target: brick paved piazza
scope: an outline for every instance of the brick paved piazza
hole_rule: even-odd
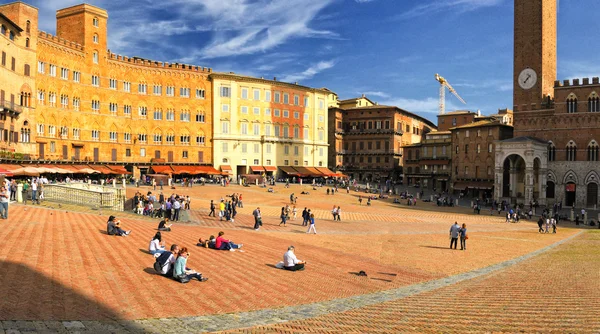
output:
[[[505,224],[503,218],[486,214],[474,215],[468,210],[439,208],[430,203],[419,202],[416,208],[378,200],[370,207],[358,205],[358,193],[327,195],[320,189],[278,186],[275,194],[259,188],[200,186],[189,189],[168,190],[192,196],[191,223],[176,224],[173,231],[162,234],[169,245],[174,242],[192,249],[188,265],[210,278],[204,283],[194,281],[184,285],[152,273],[153,258],[145,252],[158,222],[128,213],[121,214],[123,224],[134,232],[128,237],[111,237],[103,233],[108,213],[77,207],[48,204],[44,207],[11,205],[9,221],[2,221],[0,259],[0,331],[97,332],[193,332],[228,330],[265,333],[378,332],[599,332],[599,256],[600,232],[561,225],[557,234],[538,234],[536,223]],[[315,211],[318,235],[307,235],[299,219],[279,228],[278,213],[293,191],[298,197],[299,213],[306,206]],[[244,204],[234,224],[207,217],[209,200],[242,191]],[[195,247],[197,240],[220,231],[225,231],[227,237],[244,244],[243,252],[218,251]],[[308,261],[307,271],[293,273],[273,268],[290,244],[295,245],[298,257]],[[469,234],[468,251],[449,250],[448,229],[454,221],[467,224]],[[260,232],[253,231],[251,211],[258,206],[263,210],[264,225]],[[342,222],[333,222],[329,211],[334,204],[342,207]],[[352,274],[361,270],[367,271],[368,278]],[[311,195],[299,195],[302,190],[309,190]]]

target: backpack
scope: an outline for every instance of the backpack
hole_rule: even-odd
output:
[[[154,264],[154,268],[157,273],[162,274],[162,270],[169,258],[172,254],[171,252],[163,252],[156,260]]]

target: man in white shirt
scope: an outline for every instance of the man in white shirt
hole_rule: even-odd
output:
[[[307,262],[298,260],[294,253],[295,249],[294,246],[289,246],[287,251],[284,255],[284,269],[286,270],[295,271],[299,271],[304,270],[304,268],[306,263]]]
[[[176,260],[176,256],[179,252],[179,245],[173,244],[170,249],[170,252],[163,252],[157,259],[161,264],[161,269],[160,274],[166,277],[172,277],[173,269],[174,264]]]
[[[174,212],[174,215],[172,219],[174,221],[179,221],[179,217],[181,208],[181,203],[176,199],[173,203],[172,208]]]
[[[38,201],[37,200],[37,184],[36,180],[33,180],[31,184],[32,194],[32,202]]]

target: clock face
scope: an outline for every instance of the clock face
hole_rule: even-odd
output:
[[[537,76],[536,72],[532,69],[530,68],[526,68],[519,74],[518,81],[520,87],[525,90],[531,89],[537,82]]]

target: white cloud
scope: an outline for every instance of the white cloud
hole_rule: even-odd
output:
[[[460,12],[466,12],[476,10],[482,8],[495,6],[500,4],[505,0],[436,0],[428,3],[419,5],[408,10],[396,17],[402,20],[433,14],[440,12],[454,10]]]
[[[287,75],[281,78],[281,81],[288,82],[295,82],[314,77],[317,74],[327,69],[332,68],[336,63],[332,60],[330,61],[321,61],[316,64],[311,66],[303,72],[294,74]]]
[[[384,92],[378,91],[366,91],[368,92],[364,92],[365,96],[369,97],[370,96],[374,96],[382,98],[389,98],[390,96],[390,95]]]
[[[360,4],[364,3],[367,3],[375,1],[376,0],[355,0],[356,3],[362,3]]]
[[[561,63],[562,66],[559,66],[560,70],[561,77],[571,80],[572,79],[578,79],[587,78],[600,77],[600,65],[591,62],[585,61],[566,61]]]

